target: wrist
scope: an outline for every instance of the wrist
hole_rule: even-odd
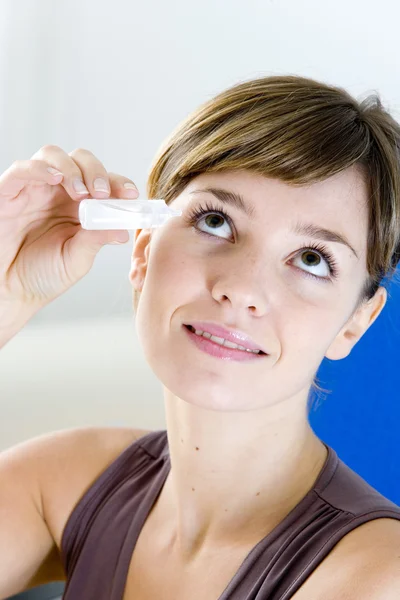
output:
[[[0,300],[0,348],[2,347],[18,333],[39,309],[35,309],[32,307],[21,306],[16,302],[5,302]]]

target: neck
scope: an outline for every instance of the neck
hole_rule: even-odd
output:
[[[326,447],[313,432],[308,421],[304,402],[300,403],[298,398],[259,410],[230,412],[209,410],[183,401],[164,388],[164,394],[171,468],[160,499],[166,523],[171,524],[170,543],[181,556],[192,557],[202,549],[223,544],[254,544],[270,532],[299,502],[313,486],[327,458]]]

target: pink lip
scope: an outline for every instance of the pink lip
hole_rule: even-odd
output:
[[[198,330],[205,331],[213,335],[220,337],[251,350],[261,350],[267,354],[264,349],[255,343],[249,336],[242,332],[237,330],[228,330],[218,324],[210,322],[193,321],[187,324]]]
[[[243,350],[228,348],[201,336],[198,336],[183,325],[183,327],[189,337],[196,345],[201,350],[215,357],[227,360],[241,361],[258,360],[265,358],[266,355],[262,354],[257,354]]]

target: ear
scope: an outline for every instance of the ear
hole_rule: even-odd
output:
[[[147,271],[148,257],[150,249],[150,245],[152,230],[150,229],[138,229],[135,233],[135,241],[132,253],[131,264],[131,268],[129,274],[129,279],[132,285],[137,291],[141,291]]]
[[[355,345],[377,318],[385,306],[387,299],[387,290],[383,287],[379,287],[372,299],[362,304],[346,323],[330,346],[325,356],[332,360],[339,360],[348,356]]]

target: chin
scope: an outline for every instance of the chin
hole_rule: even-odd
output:
[[[171,378],[167,386],[167,382],[163,382],[168,391],[167,395],[171,398],[171,402],[185,402],[186,405],[190,405],[202,409],[220,412],[228,412],[239,411],[241,412],[254,409],[254,407],[248,405],[247,396],[238,397],[237,395],[232,396],[226,388],[221,389],[221,385],[217,386],[211,390],[209,385],[202,382],[197,385],[192,382],[185,382],[180,379],[178,383]]]

